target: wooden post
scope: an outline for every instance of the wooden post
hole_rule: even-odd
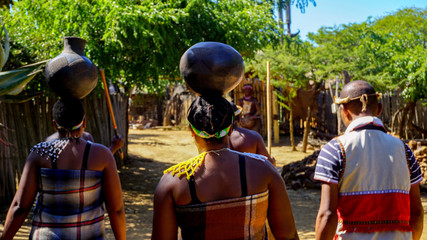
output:
[[[261,102],[262,122],[262,133],[261,133],[263,137],[266,137],[267,133],[267,118],[266,95],[266,86],[264,81],[261,81],[260,84],[261,91],[262,93],[261,98]]]
[[[337,104],[335,104],[337,117],[337,131],[338,135],[340,135],[342,134],[341,129],[341,116],[339,108],[339,105]],[[337,75],[336,80],[335,97],[339,97],[338,93],[339,91],[339,78]]]
[[[271,62],[267,61],[267,73],[266,82],[267,102],[266,106],[267,110],[267,148],[270,155],[271,155],[271,101],[270,82],[270,63]]]
[[[279,112],[278,107],[277,98],[276,94],[273,94],[273,103],[272,101],[273,107],[273,114],[274,118],[273,119],[274,137],[274,143],[278,144],[280,139],[279,133],[280,135],[279,123],[278,118],[279,120]]]
[[[308,106],[307,114],[307,118],[304,125],[303,145],[303,153],[306,153],[308,141],[308,137],[311,126],[311,107],[314,104],[312,102],[311,105]]]

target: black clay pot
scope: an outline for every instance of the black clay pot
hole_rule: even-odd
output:
[[[217,42],[200,42],[189,48],[182,56],[180,62],[180,72],[189,87],[194,91],[202,95],[223,95],[234,89],[244,77],[244,62],[242,57],[232,46]]]
[[[86,42],[84,39],[73,37],[64,37],[64,49],[62,53],[48,62],[45,68],[45,77],[50,88],[57,94],[62,97],[71,97],[81,99],[88,95],[96,86],[98,77],[98,72],[97,68],[84,54],[84,49]]]

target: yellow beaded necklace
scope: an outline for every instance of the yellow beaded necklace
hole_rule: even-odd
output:
[[[177,175],[177,177],[180,177],[185,174],[187,179],[188,180],[189,180],[191,176],[195,173],[195,171],[204,161],[206,154],[212,152],[218,154],[219,151],[228,150],[230,149],[226,148],[223,148],[225,149],[214,150],[203,152],[197,156],[190,159],[177,164],[167,169],[163,172],[164,174],[169,173],[173,176]]]

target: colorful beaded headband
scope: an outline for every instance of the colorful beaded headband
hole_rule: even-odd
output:
[[[218,139],[226,136],[229,132],[231,128],[232,124],[226,128],[220,131],[213,134],[210,134],[205,131],[202,131],[198,130],[190,123],[191,128],[196,135],[202,138],[206,138],[205,139],[216,137]],[[235,117],[232,117],[232,121],[233,123],[233,118]]]
[[[251,89],[252,90],[253,89],[252,85],[245,85],[241,88],[244,89]]]
[[[72,131],[79,129],[83,124],[85,119],[85,116],[83,116],[83,118],[81,122],[77,125],[73,127],[70,129],[68,129],[59,125],[60,124],[56,123],[58,129],[64,129]]]

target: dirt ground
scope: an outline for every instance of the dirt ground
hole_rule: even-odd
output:
[[[162,174],[162,171],[175,164],[181,161],[186,160],[196,155],[197,151],[190,134],[185,127],[184,130],[163,128],[164,129],[146,129],[142,130],[130,129],[129,134],[129,158],[126,163],[125,167],[120,170],[120,174],[126,211],[127,227],[127,239],[150,239],[153,208],[153,192]],[[295,191],[288,188],[288,194],[291,201],[294,216],[299,234],[300,239],[314,239],[315,220],[320,200],[320,190],[306,190],[302,189]],[[312,153],[292,152],[291,150],[288,138],[283,137],[278,145],[273,144],[272,155],[276,158],[278,171],[281,171],[282,166],[288,163],[299,160]],[[28,235],[30,230],[30,214],[29,218],[21,228],[15,239],[28,239]],[[6,210],[4,208],[0,216],[0,233],[3,229],[4,219]],[[107,239],[114,239],[114,238],[107,219]],[[423,239],[427,239],[427,216],[423,219],[425,225],[424,230]],[[422,194],[424,208],[427,209],[427,194]]]

